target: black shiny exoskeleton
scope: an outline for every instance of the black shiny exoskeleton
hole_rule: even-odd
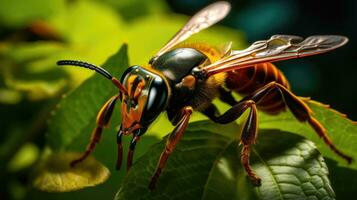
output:
[[[181,43],[192,35],[216,23],[227,15],[230,9],[230,3],[220,1],[206,7],[191,18],[185,25],[149,62],[148,67],[132,66],[126,70],[119,81],[108,72],[101,68],[84,62],[63,60],[58,62],[58,65],[73,65],[92,69],[112,81],[115,86],[119,89],[119,93],[109,99],[99,112],[97,118],[97,125],[92,134],[91,141],[83,155],[70,164],[74,166],[89,156],[99,141],[103,128],[107,127],[117,99],[121,101],[121,110],[122,122],[117,135],[118,154],[117,169],[120,169],[122,162],[122,135],[133,135],[130,145],[127,160],[127,170],[131,168],[135,146],[141,137],[161,112],[166,111],[169,119],[175,127],[169,136],[164,150],[161,154],[156,170],[149,184],[149,188],[153,189],[169,157],[184,134],[192,114],[193,110],[201,112],[214,122],[222,124],[230,123],[241,117],[245,111],[249,110],[248,116],[243,124],[240,136],[241,152],[241,162],[248,176],[254,184],[259,185],[261,180],[252,168],[249,162],[251,146],[255,144],[258,133],[258,109],[269,114],[276,114],[289,109],[298,121],[309,124],[331,150],[350,163],[352,158],[338,149],[329,137],[325,128],[314,116],[306,100],[294,94],[290,89],[289,84],[284,75],[271,62],[309,56],[333,50],[347,43],[348,38],[336,35],[327,35],[311,36],[305,39],[297,36],[287,35],[274,35],[269,39],[255,42],[245,50],[232,50],[230,45],[220,51],[208,45],[190,45]],[[217,97],[231,108],[221,115],[212,101]],[[233,91],[245,96],[238,101],[232,96]]]
[[[167,52],[160,56],[154,59],[151,64],[153,69],[160,71],[167,79],[169,83],[171,90],[171,94],[170,99],[166,108],[169,120],[175,125],[178,121],[177,114],[183,107],[188,106],[192,106],[194,109],[212,100],[216,96],[212,94],[215,93],[216,88],[209,88],[212,89],[207,91],[207,87],[209,87],[205,81],[197,79],[193,88],[189,89],[181,84],[183,78],[189,75],[193,75],[193,69],[202,66],[206,65],[210,63],[210,61],[207,56],[203,53],[196,49],[190,48],[178,48]]]

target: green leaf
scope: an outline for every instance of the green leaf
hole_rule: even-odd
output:
[[[104,2],[117,10],[120,14],[126,21],[130,21],[143,17],[147,16],[149,14],[154,14],[163,13],[163,12],[168,10],[166,3],[162,0],[140,1],[142,0],[123,0],[119,1],[115,0],[98,0],[96,1]]]
[[[15,101],[19,102],[23,97],[35,101],[48,99],[57,95],[62,91],[66,84],[65,80],[68,76],[63,70],[55,66],[54,58],[59,52],[63,52],[65,49],[55,42],[38,42],[30,44],[20,44],[22,45],[6,43],[7,44],[3,45],[7,47],[0,51],[0,65],[2,65],[1,73],[0,75],[4,83],[5,88],[1,91],[8,91],[7,95],[11,94]],[[2,102],[8,98],[0,99]]]
[[[28,167],[35,163],[39,157],[39,150],[37,146],[32,143],[27,143],[21,147],[8,164],[8,167],[9,171],[15,172],[26,168],[27,167]]]
[[[357,124],[347,118],[342,114],[337,111],[332,109],[327,105],[314,101],[309,100],[308,104],[314,112],[314,117],[321,122],[322,125],[326,128],[329,135],[335,145],[345,153],[357,160]],[[275,128],[301,135],[314,142],[318,148],[322,155],[337,161],[339,165],[349,168],[357,169],[357,162],[353,162],[349,166],[347,162],[333,152],[314,131],[307,123],[301,123],[289,112],[285,112],[275,116],[268,116],[261,112],[260,125],[259,123],[260,128]]]
[[[109,177],[110,173],[108,169],[103,165],[97,161],[91,156],[73,168],[69,164],[71,161],[79,157],[81,155],[78,153],[73,153],[65,152],[67,153],[53,154],[48,156],[38,164],[34,173],[32,183],[34,187],[40,190],[48,192],[66,192],[80,189],[85,187],[94,186],[98,184],[103,183]]]
[[[339,166],[337,162],[333,160],[326,158],[326,162],[328,166],[330,173],[330,180],[333,186],[333,188],[336,194],[337,199],[350,199],[355,196],[357,195],[356,187],[357,183],[357,171],[350,168]]]
[[[28,23],[51,15],[58,10],[59,6],[61,8],[65,6],[65,1],[63,0],[41,1],[43,0],[29,0],[25,2],[21,0],[1,0],[0,15],[0,24],[13,28],[17,28],[23,26]],[[31,9],[28,7],[31,6]]]
[[[97,74],[95,74],[62,100],[58,106],[57,110],[55,110],[49,124],[49,130],[47,136],[48,143],[53,150],[63,150],[68,149],[71,144],[85,135],[85,138],[89,138],[90,130],[95,127],[95,117],[100,108],[109,98],[117,93],[117,90],[113,84],[105,78]],[[107,60],[108,61],[102,66],[117,77],[128,67],[127,46],[123,45],[118,52]]]
[[[26,199],[42,199],[61,200],[65,199],[67,200],[90,199],[113,199],[117,190],[125,176],[126,172],[125,167],[124,167],[119,171],[115,170],[116,158],[116,152],[117,148],[116,143],[116,135],[113,129],[105,130],[102,136],[101,141],[97,146],[93,154],[93,156],[110,170],[111,175],[107,181],[94,187],[86,187],[86,188],[74,191],[61,193],[54,193],[44,192],[34,189],[30,190],[26,195]],[[150,146],[160,141],[158,138],[150,136],[143,136],[140,141],[136,148],[135,152],[134,161],[145,153]],[[88,133],[89,134],[77,140],[80,140],[80,145],[77,151],[82,153],[89,139],[90,129]],[[131,138],[125,137],[123,140],[123,151],[124,158],[126,158],[127,152]],[[127,159],[123,159],[123,166],[127,166],[126,165],[126,160]]]
[[[334,199],[334,194],[327,176],[328,172],[325,162],[312,142],[308,141],[297,135],[272,129],[261,130],[258,144],[253,149],[251,161],[252,167],[262,179],[262,187],[253,187],[240,163],[240,147],[238,148],[237,134],[239,130],[238,125],[232,124],[223,126],[206,121],[191,123],[191,124],[175,150],[170,157],[154,191],[150,192],[148,186],[150,179],[154,172],[159,156],[165,145],[164,141],[152,146],[145,155],[138,160],[128,174],[117,194],[115,199],[220,199]]]

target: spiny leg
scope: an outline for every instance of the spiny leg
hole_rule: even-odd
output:
[[[170,135],[167,141],[165,148],[160,157],[157,167],[156,171],[151,180],[149,185],[149,189],[152,190],[156,187],[156,183],[170,155],[183,135],[188,125],[189,120],[192,113],[192,107],[188,106],[182,109],[180,115],[181,113],[181,119],[175,128]]]
[[[336,147],[328,135],[326,130],[319,121],[312,116],[312,111],[305,102],[290,91],[282,85],[278,83],[274,82],[270,82],[270,83],[259,89],[251,95],[244,98],[245,99],[251,99],[259,104],[259,101],[264,98],[267,94],[275,89],[278,89],[282,96],[285,103],[296,118],[300,121],[304,122],[308,122],[315,131],[323,140],[330,148],[331,150],[344,159],[349,163],[353,162],[351,157],[345,154]]]
[[[254,101],[258,106],[260,101],[275,89],[278,89],[283,97],[284,101],[296,118],[300,121],[306,121],[313,127],[315,131],[334,152],[340,156],[345,159],[350,163],[353,159],[351,157],[346,155],[336,148],[328,136],[326,131],[324,127],[311,115],[312,112],[310,108],[300,99],[283,86],[275,82],[272,82],[259,89],[251,95],[245,97],[237,104],[220,116],[217,116],[217,110],[212,103],[203,113],[216,123],[220,123],[225,124],[233,121],[240,117],[249,104],[252,104]],[[254,104],[251,110],[248,118],[245,124],[243,129],[241,141],[243,145],[241,161],[250,178],[256,183],[259,183],[259,179],[252,170],[249,163],[250,148],[250,144],[254,144],[255,140],[257,136],[257,131],[252,131],[257,128],[256,117],[256,109]]]
[[[90,142],[87,147],[85,152],[78,159],[74,160],[70,163],[70,166],[73,167],[84,160],[85,159],[92,153],[96,145],[100,140],[103,128],[106,128],[109,124],[110,119],[115,106],[116,100],[118,99],[119,95],[115,95],[107,101],[104,105],[100,110],[97,116],[97,126],[93,131],[90,141]]]
[[[250,157],[250,145],[255,144],[256,139],[258,134],[257,115],[257,110],[255,102],[249,100],[245,102],[246,106],[248,106],[251,108],[247,119],[244,124],[244,125],[241,137],[241,142],[243,145],[241,153],[241,162],[247,173],[250,178],[255,185],[259,185],[261,184],[261,180],[252,169],[250,165],[249,159]]]
[[[272,82],[270,87],[275,87],[279,88],[280,91],[284,98],[284,100],[287,105],[296,118],[301,121],[307,121],[310,125],[315,131],[323,140],[330,148],[331,150],[344,159],[349,163],[351,163],[353,158],[345,154],[341,151],[334,145],[327,132],[327,131],[319,121],[312,116],[312,111],[305,102],[295,95],[290,91],[283,86],[277,83],[273,82]]]
[[[245,122],[243,128],[241,136],[241,144],[243,144],[241,155],[241,162],[244,168],[252,182],[256,185],[261,185],[261,179],[259,178],[251,167],[249,162],[250,154],[250,146],[255,143],[258,134],[257,121],[257,112],[256,103],[252,100],[243,100],[238,103],[231,108],[223,114],[219,116],[215,113],[216,108],[212,103],[203,113],[206,115],[212,120],[217,123],[224,124],[229,123],[237,119],[250,107],[250,111],[248,117]]]

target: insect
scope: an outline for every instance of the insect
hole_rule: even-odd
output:
[[[343,45],[349,40],[345,37],[333,35],[311,36],[305,39],[297,36],[287,35],[275,35],[268,39],[255,42],[245,50],[234,50],[228,45],[221,51],[207,45],[188,44],[182,43],[190,36],[216,23],[225,17],[230,9],[230,4],[222,1],[214,3],[195,14],[183,27],[149,62],[145,67],[135,65],[128,68],[119,80],[103,69],[92,64],[79,61],[65,60],[58,61],[57,65],[70,65],[88,68],[95,71],[110,80],[120,91],[107,101],[98,113],[97,120],[97,125],[92,134],[91,140],[82,156],[71,162],[72,167],[83,160],[93,151],[101,136],[102,129],[108,126],[116,102],[120,100],[122,121],[117,136],[118,153],[117,162],[117,169],[120,169],[122,162],[122,135],[133,135],[127,157],[127,170],[131,168],[135,147],[140,138],[147,130],[150,125],[162,112],[166,111],[168,118],[175,127],[169,136],[166,146],[161,155],[155,172],[148,187],[153,189],[169,157],[184,134],[193,111],[199,111],[215,122],[222,124],[230,123],[240,117],[245,111],[249,110],[248,116],[244,123],[240,138],[240,142],[242,146],[241,161],[248,176],[257,185],[261,185],[261,180],[249,164],[250,150],[256,140],[258,132],[257,116],[259,110],[274,115],[289,109],[298,120],[309,124],[330,148],[335,153],[350,163],[353,159],[338,149],[329,138],[325,129],[319,121],[313,117],[312,111],[302,98],[295,95],[290,89],[289,83],[281,71],[274,66],[272,62],[314,55],[333,50]],[[212,101],[217,98],[232,107],[221,115]],[[236,92],[244,96],[239,101],[232,97],[232,92]]]

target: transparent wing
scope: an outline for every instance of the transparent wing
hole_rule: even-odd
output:
[[[206,7],[193,16],[185,25],[184,27],[180,29],[166,45],[157,53],[155,57],[161,55],[174,46],[179,43],[185,40],[192,35],[216,23],[222,19],[227,15],[230,10],[230,4],[227,2],[221,1],[212,4]]]
[[[246,49],[238,51],[231,51],[229,54],[218,61],[200,69],[204,71],[206,76],[209,76],[217,73],[229,71],[251,66],[255,64],[267,62],[272,62],[307,56],[323,53],[337,48],[347,43],[349,38],[342,36],[331,35],[311,36],[305,39],[298,36],[286,35],[274,35],[269,39],[256,42]]]

